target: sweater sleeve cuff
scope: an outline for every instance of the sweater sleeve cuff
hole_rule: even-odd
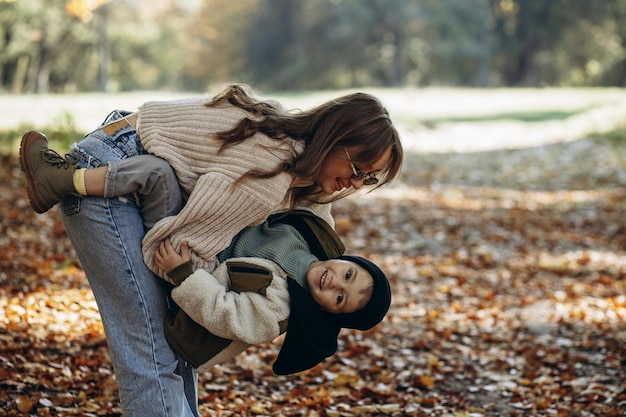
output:
[[[189,276],[193,274],[193,270],[191,260],[179,265],[171,270],[167,272],[167,275],[176,286],[178,286]]]

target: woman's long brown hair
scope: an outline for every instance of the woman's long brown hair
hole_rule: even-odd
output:
[[[310,179],[316,176],[329,152],[336,147],[350,147],[352,160],[362,166],[372,165],[377,161],[391,148],[391,156],[387,164],[377,175],[379,181],[376,188],[390,182],[399,175],[403,157],[403,151],[398,133],[392,123],[387,111],[376,97],[363,93],[354,93],[331,100],[317,107],[305,111],[289,112],[276,102],[258,100],[246,85],[231,85],[206,104],[211,107],[228,103],[250,113],[250,117],[244,118],[230,130],[221,132],[217,135],[223,141],[222,150],[245,140],[259,132],[276,140],[284,140],[289,137],[305,144],[303,152],[291,161],[286,161],[270,171],[266,172],[251,170],[242,177],[268,178],[287,171],[297,178]],[[290,200],[291,207],[303,200],[318,202],[323,195],[319,186],[313,185],[308,187],[294,188]]]

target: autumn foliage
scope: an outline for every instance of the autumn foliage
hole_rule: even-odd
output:
[[[71,15],[75,16],[82,20],[82,21],[87,22],[92,19],[94,11],[105,4],[111,0],[68,0],[66,3],[66,12]]]
[[[333,204],[338,230],[350,251],[374,259],[391,275],[394,293],[392,309],[384,322],[368,333],[342,331],[339,353],[308,372],[286,378],[273,375],[270,368],[281,341],[257,347],[199,377],[201,412],[206,416],[508,416],[623,416],[626,405],[626,181],[624,145],[585,138],[577,141],[517,150],[438,154],[408,153],[403,177],[396,186]],[[14,416],[120,415],[116,386],[95,301],[55,210],[38,216],[29,207],[15,156],[1,156],[0,190],[3,200],[0,230],[0,415]]]

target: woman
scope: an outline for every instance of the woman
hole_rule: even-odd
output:
[[[381,187],[399,174],[402,160],[402,149],[399,137],[386,111],[375,97],[360,93],[344,96],[303,112],[287,112],[276,103],[258,100],[243,86],[233,85],[212,99],[203,98],[144,103],[136,114],[113,112],[101,127],[88,135],[67,155],[79,168],[94,167],[148,152],[165,159],[174,169],[188,201],[178,215],[161,220],[145,235],[140,209],[131,195],[116,199],[66,197],[61,204],[64,225],[84,268],[99,306],[119,389],[124,416],[197,416],[197,375],[169,347],[164,337],[163,318],[168,310],[166,286],[152,274],[165,275],[154,262],[154,254],[163,240],[169,237],[177,250],[183,240],[189,243],[193,265],[211,270],[213,257],[228,245],[234,235],[246,226],[261,223],[271,213],[297,206],[318,206],[317,212],[329,219],[329,203],[367,184]],[[47,187],[35,171],[43,160],[61,170],[72,168],[63,158],[55,159],[44,140],[25,135],[19,152],[27,178],[30,201]]]

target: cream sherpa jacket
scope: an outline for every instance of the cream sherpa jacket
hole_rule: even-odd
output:
[[[161,241],[169,236],[177,250],[183,240],[187,241],[192,252],[191,257],[194,266],[210,271],[214,269],[215,255],[227,246],[235,234],[247,226],[260,223],[270,214],[284,209],[286,197],[294,180],[290,174],[283,173],[269,179],[249,179],[232,188],[233,183],[242,175],[251,169],[272,170],[279,164],[292,158],[303,150],[303,144],[294,140],[276,141],[262,134],[256,134],[243,142],[227,149],[218,155],[218,150],[222,142],[213,136],[217,132],[228,130],[243,118],[249,116],[245,111],[228,104],[216,108],[204,106],[210,99],[206,97],[167,101],[147,102],[140,107],[137,123],[137,130],[143,146],[148,152],[163,158],[171,164],[183,189],[189,194],[188,202],[178,215],[161,220],[145,235],[143,242],[143,254],[146,265],[159,276],[166,279],[166,274],[154,264],[154,253]],[[330,215],[330,203],[316,208],[315,212],[332,225],[333,221]]]
[[[232,341],[228,346],[197,368],[200,373],[217,364],[227,361],[253,345],[272,341],[284,331],[290,312],[290,298],[287,281],[287,273],[270,260],[258,258],[232,258],[223,263],[212,273],[202,270],[197,270],[172,291],[172,298],[192,319],[215,335]],[[265,296],[255,292],[241,292],[231,291],[231,281],[227,271],[228,262],[244,261],[269,270],[273,278],[265,290]]]

